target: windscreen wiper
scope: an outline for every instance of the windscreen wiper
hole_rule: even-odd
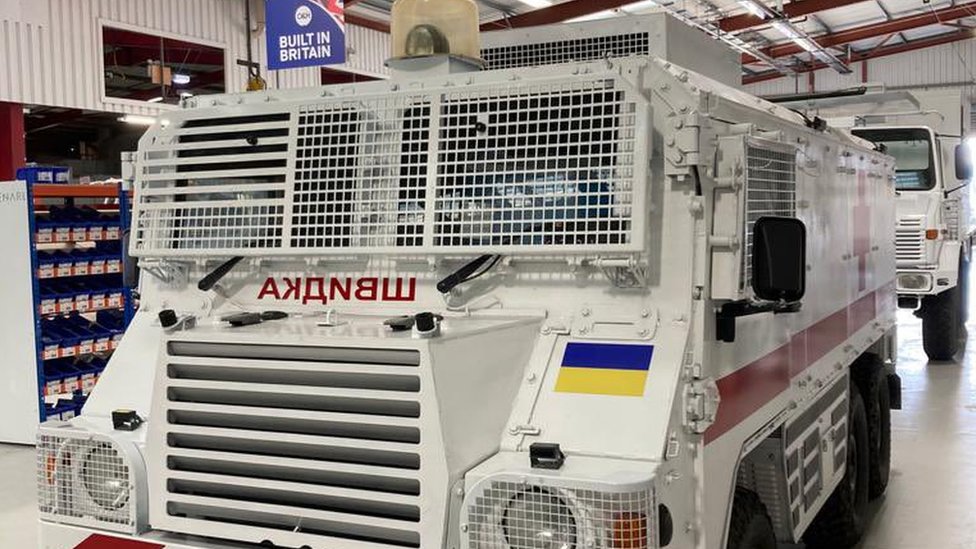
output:
[[[198,289],[202,291],[209,291],[236,266],[239,262],[243,260],[244,256],[235,256],[221,264],[198,282]]]
[[[493,268],[502,257],[499,255],[486,254],[479,257],[466,264],[450,275],[437,283],[437,290],[443,294],[448,293],[460,284],[473,280],[483,275]],[[490,261],[491,263],[479,273],[475,274],[483,265]]]

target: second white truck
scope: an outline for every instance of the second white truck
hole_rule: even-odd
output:
[[[848,127],[855,136],[868,140],[896,159],[897,225],[895,229],[899,307],[913,309],[922,320],[924,350],[931,360],[950,361],[959,350],[967,309],[968,277],[974,233],[970,212],[970,183],[972,176],[972,149],[963,142],[969,127],[969,109],[960,91],[891,92],[864,87],[815,95],[773,98],[774,102],[806,111],[807,116],[818,115],[828,119],[830,125]],[[868,244],[862,242],[854,254],[866,253]]]

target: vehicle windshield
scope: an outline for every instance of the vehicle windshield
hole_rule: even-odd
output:
[[[935,186],[936,178],[932,150],[931,134],[928,130],[921,128],[906,129],[902,128],[895,128],[889,129],[882,128],[878,129],[853,129],[852,134],[875,143],[885,145],[886,153],[895,158],[896,162],[896,188],[900,191],[909,191],[930,190]]]

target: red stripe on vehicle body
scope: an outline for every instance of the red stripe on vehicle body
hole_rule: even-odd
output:
[[[789,388],[790,380],[801,373],[874,319],[879,311],[888,311],[887,304],[892,301],[891,296],[885,295],[894,291],[893,284],[888,284],[864,296],[852,304],[815,323],[794,335],[789,342],[755,361],[718,380],[717,384],[721,400],[714,423],[704,434],[705,444],[709,444],[738,425]]]
[[[76,549],[164,549],[165,546],[160,544],[117,538],[98,534],[93,534],[74,548]]]
[[[849,325],[850,329],[848,335],[852,335],[877,316],[877,306],[876,302],[878,292],[872,292],[859,299],[849,307]]]

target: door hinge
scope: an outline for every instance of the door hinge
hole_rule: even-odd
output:
[[[717,385],[712,378],[690,381],[686,386],[685,406],[687,426],[691,432],[702,434],[714,423],[718,409],[721,400]]]

